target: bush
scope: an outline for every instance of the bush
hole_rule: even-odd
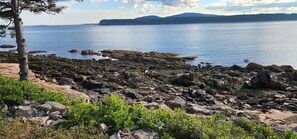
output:
[[[69,99],[62,94],[52,92],[41,89],[32,83],[30,82],[20,82],[14,79],[1,77],[0,75],[0,103],[3,103],[15,105],[23,103],[24,100],[42,102],[50,100],[58,102],[69,106],[68,111],[68,120],[66,123],[69,128],[67,129],[59,129],[57,130],[42,128],[37,125],[25,123],[21,123],[17,121],[9,122],[5,120],[0,120],[0,138],[84,138],[104,138],[105,136],[96,128],[99,124],[104,123],[109,126],[108,133],[112,134],[113,133],[124,128],[133,130],[140,129],[157,131],[162,139],[182,138],[193,139],[210,139],[223,138],[230,139],[234,138],[251,139],[297,139],[297,134],[292,132],[278,133],[274,132],[271,128],[259,123],[237,119],[232,119],[231,123],[224,115],[215,115],[211,117],[196,117],[188,115],[182,109],[177,109],[173,111],[165,109],[148,109],[141,105],[131,105],[125,104],[125,99],[117,96],[106,96],[102,102],[98,104],[86,104],[74,99]]]
[[[297,135],[289,131],[283,134],[279,134],[275,132],[269,127],[255,122],[251,122],[242,120],[234,119],[234,123],[226,121],[226,117],[222,115],[217,115],[210,117],[203,117],[199,118],[187,115],[183,110],[177,109],[173,111],[162,109],[147,109],[141,105],[132,105],[125,104],[124,98],[113,96],[106,96],[103,102],[97,105],[95,104],[78,104],[70,107],[68,114],[70,119],[70,123],[74,123],[80,125],[91,125],[96,126],[103,122],[109,126],[110,126],[109,132],[112,133],[121,129],[128,128],[132,130],[139,129],[144,129],[157,131],[164,138],[181,138],[194,139],[201,138],[205,139],[216,138],[248,138],[262,139],[266,138],[273,139],[294,139]]]
[[[45,90],[40,88],[36,85],[29,81],[25,82],[21,82],[17,80],[12,78],[8,78],[0,76],[0,103],[4,103],[10,105],[17,105],[21,104],[25,101],[23,100],[28,100],[37,102],[54,101],[64,104],[69,104],[72,102],[74,102],[73,98],[69,98],[65,97],[62,93],[57,93]]]
[[[82,126],[78,127],[74,127],[67,129],[60,129],[56,130],[47,128],[43,128],[36,124],[24,123],[18,121],[14,121],[10,122],[5,120],[0,120],[0,138],[3,139],[8,139],[13,138],[18,139],[16,138],[23,139],[81,139],[100,139],[107,138],[102,132],[97,129],[93,127],[86,127]]]

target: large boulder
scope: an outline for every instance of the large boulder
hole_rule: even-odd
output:
[[[52,105],[46,103],[44,104],[43,104],[37,107],[39,110],[50,111],[52,110]]]
[[[186,73],[184,74],[175,76],[170,79],[169,80],[170,83],[176,85],[186,86],[186,87],[194,85],[194,74],[190,73]]]
[[[95,55],[100,56],[103,55],[99,52],[97,52],[93,50],[82,50],[81,53],[81,55]]]
[[[272,81],[272,79],[271,74],[270,74],[267,72],[262,72],[258,74],[251,79],[251,85],[255,88],[265,88],[269,87]]]
[[[282,65],[280,68],[286,72],[290,72],[295,71],[293,67],[290,65]]]
[[[260,71],[264,70],[264,66],[263,66],[259,64],[253,63],[249,63],[246,67],[247,70],[254,71]]]
[[[259,73],[255,76],[251,78],[250,82],[247,83],[247,87],[248,86],[255,89],[266,89],[264,88],[268,89],[279,90],[284,90],[286,89],[285,84],[282,83],[282,82],[275,80],[273,80],[273,79],[270,73],[269,73],[265,71],[266,72],[261,72]]]
[[[171,109],[178,108],[182,108],[186,107],[187,103],[187,101],[182,98],[178,96],[176,96],[171,99],[165,102],[165,104],[171,108]]]
[[[66,107],[64,105],[57,102],[50,101],[46,101],[45,104],[52,106],[51,112],[52,111],[59,111],[60,113],[64,113],[66,111]]]
[[[143,96],[142,95],[135,92],[131,90],[125,90],[124,93],[125,96],[130,98],[133,99],[141,99]]]
[[[91,80],[86,80],[81,83],[81,84],[83,87],[84,88],[89,90],[96,89],[102,89],[104,87],[104,83]]]
[[[29,107],[31,106],[18,106],[16,109],[14,116],[15,115],[17,117],[27,117],[25,118],[35,117],[37,114],[37,110],[34,108]]]
[[[193,90],[189,89],[188,92],[189,93],[187,93],[183,96],[189,100],[194,99],[196,102],[204,104],[209,105],[215,104],[215,98],[211,95],[206,93],[205,91],[201,90]]]
[[[63,77],[58,80],[59,85],[67,85],[74,84],[74,83],[73,79],[65,77]]]
[[[213,113],[213,111],[211,110],[209,110],[205,108],[198,105],[196,106],[194,106],[188,107],[186,111],[188,112],[186,113],[195,114],[210,115],[214,114]]]

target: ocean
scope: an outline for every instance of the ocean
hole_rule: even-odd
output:
[[[203,62],[208,62],[214,65],[232,66],[234,64],[242,66],[246,65],[245,60],[265,65],[277,64],[278,65],[291,65],[297,69],[297,21],[291,21],[289,22],[265,22],[243,23],[228,23],[206,24],[161,25],[120,26],[79,25],[55,26],[25,26],[25,35],[28,45],[28,50],[44,50],[49,52],[46,54],[54,54],[63,57],[78,59],[101,58],[97,56],[83,56],[79,54],[72,54],[67,51],[72,49],[83,50],[89,49],[99,51],[109,49],[134,50],[141,51],[149,51],[172,52],[180,54],[182,56],[199,56],[196,60],[189,63],[196,64]],[[0,44],[11,44],[15,45],[15,39],[8,37],[0,39]]]

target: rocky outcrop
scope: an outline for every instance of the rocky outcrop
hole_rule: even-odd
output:
[[[176,108],[185,108],[187,104],[187,101],[180,97],[176,96],[177,97],[174,97],[169,100],[165,102],[166,105],[173,109]]]
[[[78,53],[78,50],[74,49],[72,49],[67,52],[71,53]]]
[[[153,52],[119,51],[106,50],[101,53],[104,55],[118,60],[105,59],[93,60],[79,60],[62,58],[54,56],[30,56],[30,68],[42,78],[43,77],[49,80],[56,80],[60,84],[70,85],[73,89],[84,92],[90,97],[92,102],[99,102],[104,95],[117,95],[126,97],[129,104],[142,104],[148,108],[155,108],[168,107],[172,109],[181,108],[193,114],[211,115],[217,113],[222,113],[228,115],[228,110],[218,110],[208,109],[210,107],[222,104],[236,110],[253,110],[265,113],[272,109],[276,109],[284,111],[297,111],[297,75],[297,71],[290,66],[279,66],[275,65],[267,66],[251,63],[246,67],[235,66],[229,67],[206,65],[195,66],[184,63],[182,59],[175,54]],[[0,62],[16,62],[17,58],[14,53],[6,52],[0,52]],[[56,119],[63,115],[63,111],[55,110],[61,112],[48,115],[50,119]],[[52,106],[48,104],[41,104],[42,109],[46,114]],[[40,108],[36,108],[38,112],[37,115],[42,113]]]
[[[51,101],[48,101],[42,104],[36,103],[32,103],[29,101],[25,101],[22,105],[18,106],[13,106],[1,105],[0,112],[1,113],[5,113],[8,115],[14,116],[12,117],[5,117],[9,120],[16,119],[14,118],[20,119],[24,122],[30,122],[39,124],[40,126],[44,126],[52,128],[57,128],[59,122],[63,120],[66,116],[66,110],[65,106],[59,103]],[[0,117],[0,118],[4,118],[2,117]],[[3,111],[5,110],[6,112]]]
[[[6,44],[2,44],[4,45],[0,45],[0,48],[15,48],[17,46]]]
[[[81,55],[95,55],[100,56],[103,55],[99,52],[97,52],[93,50],[82,50],[81,53]]]

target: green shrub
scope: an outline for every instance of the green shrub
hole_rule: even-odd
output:
[[[10,105],[16,105],[20,104],[24,102],[24,100],[28,100],[37,102],[54,101],[59,102],[63,104],[69,104],[73,102],[76,102],[71,98],[66,97],[61,93],[57,93],[48,91],[44,89],[39,88],[38,86],[29,81],[27,82],[21,82],[17,80],[12,78],[8,78],[0,76],[0,103],[4,103]]]
[[[162,139],[170,139],[174,138],[187,139],[268,139],[297,139],[296,133],[290,132],[286,132],[282,134],[274,132],[271,128],[256,122],[247,121],[234,118],[230,123],[224,115],[216,115],[209,117],[196,117],[188,115],[182,109],[177,109],[173,111],[164,109],[148,109],[141,105],[127,105],[124,98],[116,96],[106,96],[102,102],[98,104],[86,104],[74,99],[69,99],[61,94],[48,91],[40,88],[30,82],[20,82],[14,79],[1,77],[0,75],[0,103],[12,104],[14,105],[23,103],[24,100],[42,102],[50,100],[62,103],[69,106],[68,111],[68,129],[60,129],[56,130],[38,127],[40,126],[25,123],[21,123],[16,121],[8,122],[4,120],[0,120],[0,138],[66,138],[105,138],[97,128],[99,124],[104,123],[109,126],[108,133],[113,133],[124,128],[133,130],[140,129],[153,130],[158,132]]]
[[[0,139],[14,139],[12,138],[19,139],[100,139],[109,138],[101,132],[101,131],[96,128],[92,127],[86,127],[82,126],[78,127],[74,127],[67,129],[60,129],[56,130],[48,128],[40,127],[39,125],[27,123],[23,123],[15,120],[15,121],[10,122],[5,120],[0,120]]]
[[[180,138],[195,139],[199,138],[206,139],[222,138],[227,139],[231,138],[240,139],[295,139],[296,134],[291,132],[287,132],[283,134],[279,134],[275,132],[269,127],[255,122],[251,122],[242,120],[234,119],[234,123],[225,121],[228,118],[223,115],[215,115],[211,117],[200,117],[200,118],[187,115],[183,110],[179,109],[172,111],[164,109],[148,109],[141,105],[131,105],[125,104],[124,98],[113,96],[106,96],[103,102],[97,105],[93,104],[78,104],[70,107],[68,114],[70,122],[73,123],[83,125],[97,125],[101,123],[104,123],[110,126],[109,131],[111,133],[124,128],[128,128],[132,130],[139,129],[144,129],[157,131],[161,136],[163,138]]]

